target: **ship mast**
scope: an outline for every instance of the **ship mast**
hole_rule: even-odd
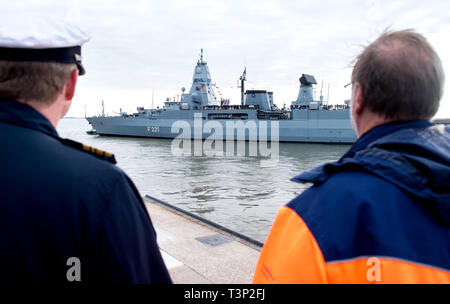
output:
[[[241,87],[240,85],[241,91],[241,103],[242,107],[244,105],[245,89],[246,73],[246,66],[242,75],[239,79],[241,82]]]
[[[323,93],[323,79],[322,81],[320,93],[320,103],[322,106],[324,98]]]
[[[330,92],[330,83],[328,83],[328,89],[327,100],[327,104],[329,104]]]
[[[203,48],[201,48],[200,61],[200,63],[203,63]]]
[[[152,90],[152,104],[151,109],[153,109],[154,101],[154,87]]]

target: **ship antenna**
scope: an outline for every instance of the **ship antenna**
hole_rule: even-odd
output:
[[[330,92],[330,83],[328,83],[328,92],[327,96],[328,94],[327,99],[327,106],[329,104]]]
[[[243,107],[244,103],[245,87],[245,81],[247,80],[246,77],[246,66],[242,75],[239,79],[241,82],[241,87],[240,85],[241,91],[241,104]]]
[[[203,63],[203,48],[201,48],[200,62]]]
[[[153,111],[154,97],[154,87],[152,90],[152,104],[151,108]]]
[[[323,95],[323,78],[322,81],[320,93],[320,102],[323,103],[323,98],[324,100]]]

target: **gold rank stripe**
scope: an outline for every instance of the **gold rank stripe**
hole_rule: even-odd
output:
[[[64,144],[72,147],[76,149],[81,150],[99,158],[109,161],[109,162],[114,164],[118,163],[116,162],[114,154],[106,151],[89,146],[69,139],[57,138],[58,140]]]
[[[114,158],[114,156],[112,153],[104,151],[105,150],[98,149],[94,147],[88,145],[82,144],[82,149],[92,154],[93,154],[97,155],[103,158],[104,157],[110,158]]]

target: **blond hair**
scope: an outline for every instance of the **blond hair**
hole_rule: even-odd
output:
[[[0,61],[0,99],[19,100],[26,102],[31,102],[31,101],[48,105],[52,104],[56,99],[69,79],[72,72],[76,68],[76,64],[68,63],[42,62],[12,61]]]

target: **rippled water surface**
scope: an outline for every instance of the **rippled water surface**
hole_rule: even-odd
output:
[[[92,136],[85,133],[91,126],[83,119],[67,119],[60,120],[58,131],[60,135],[114,153],[119,166],[130,176],[143,196],[147,194],[187,210],[198,214],[223,226],[249,236],[262,242],[264,241],[279,208],[304,190],[307,186],[291,182],[291,178],[305,170],[311,169],[325,162],[336,160],[349,149],[350,145],[279,143],[279,161],[273,162],[264,157],[252,156],[226,156],[217,157],[195,156],[174,156],[171,151],[172,140]]]

